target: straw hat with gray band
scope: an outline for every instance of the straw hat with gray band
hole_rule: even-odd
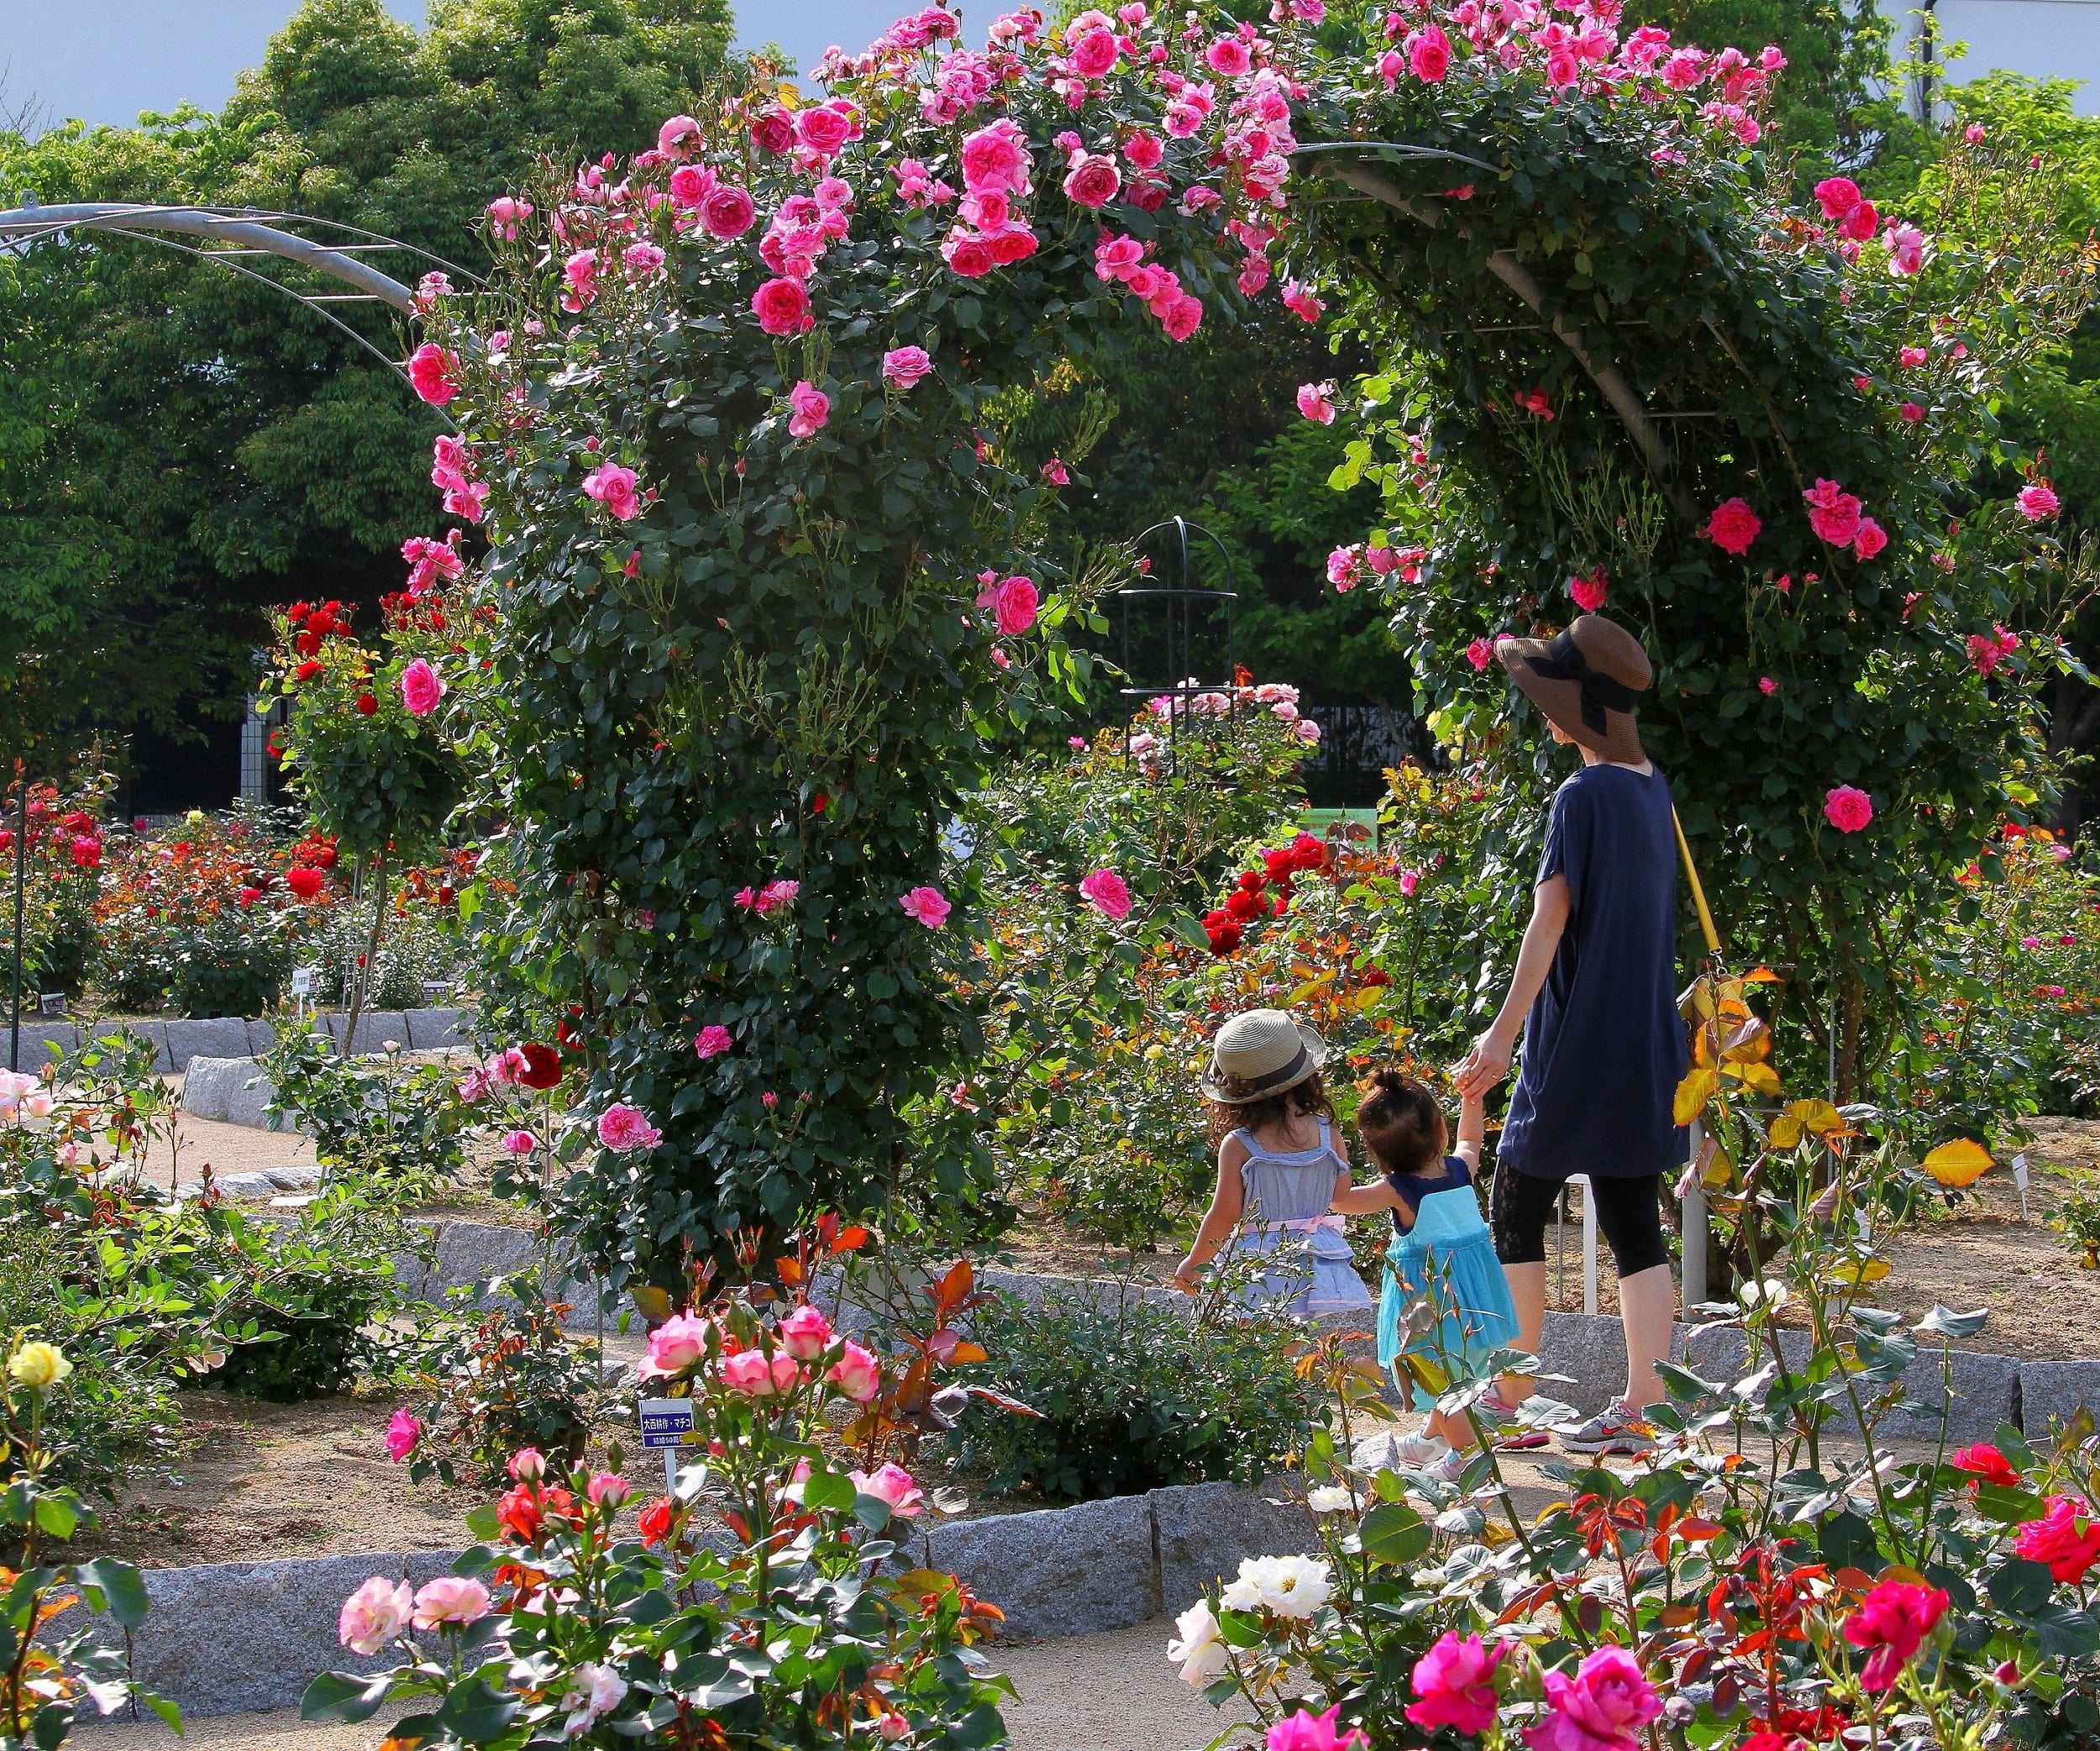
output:
[[[1308,1079],[1320,1069],[1327,1050],[1316,1031],[1296,1023],[1283,1012],[1263,1008],[1238,1014],[1221,1025],[1214,1040],[1211,1061],[1200,1084],[1205,1096],[1223,1104],[1244,1104],[1273,1096]]]
[[[1610,761],[1637,765],[1646,760],[1634,715],[1641,693],[1651,685],[1653,670],[1639,640],[1624,628],[1598,615],[1583,615],[1551,641],[1506,637],[1497,641],[1495,654],[1517,686],[1567,736]]]

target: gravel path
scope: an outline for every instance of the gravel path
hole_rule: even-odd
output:
[[[1020,1696],[1005,1708],[1013,1751],[1193,1751],[1209,1743],[1227,1720],[1179,1681],[1163,1652],[1172,1626],[1156,1622],[1102,1634],[1057,1639],[1005,1650],[1000,1658]],[[368,1751],[382,1739],[387,1715],[354,1728],[301,1726],[295,1710],[196,1720],[180,1740],[160,1724],[86,1725],[68,1742],[82,1751]]]

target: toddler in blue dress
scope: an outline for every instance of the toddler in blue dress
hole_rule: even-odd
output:
[[[1467,1418],[1434,1409],[1436,1397],[1449,1386],[1452,1365],[1473,1364],[1519,1339],[1513,1301],[1473,1186],[1485,1126],[1483,1102],[1477,1097],[1463,1101],[1455,1143],[1436,1098],[1425,1084],[1389,1067],[1364,1081],[1357,1116],[1358,1133],[1375,1163],[1387,1170],[1382,1181],[1337,1191],[1333,1206],[1348,1214],[1388,1209],[1394,1224],[1378,1319],[1378,1357],[1405,1401],[1431,1411],[1423,1436],[1394,1443],[1402,1463],[1429,1465],[1446,1480],[1457,1477],[1474,1438]],[[1406,1309],[1425,1296],[1441,1311],[1439,1321],[1409,1342],[1401,1333]],[[1493,1423],[1515,1413],[1513,1408],[1491,1395],[1478,1409]]]
[[[1191,1295],[1200,1292],[1199,1272],[1229,1244],[1238,1258],[1288,1251],[1290,1254],[1239,1291],[1242,1304],[1284,1306],[1298,1314],[1370,1307],[1373,1298],[1353,1267],[1341,1216],[1333,1213],[1335,1196],[1351,1186],[1351,1171],[1320,1072],[1326,1049],[1316,1032],[1299,1027],[1280,1011],[1257,1010],[1233,1017],[1220,1028],[1202,1086],[1219,1163],[1215,1195],[1192,1248],[1174,1273],[1176,1284]]]

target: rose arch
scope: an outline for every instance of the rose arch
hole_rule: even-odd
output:
[[[829,59],[815,96],[754,82],[706,116],[669,118],[656,150],[559,169],[488,208],[499,271],[483,292],[424,281],[416,384],[459,424],[438,443],[432,479],[486,550],[471,566],[420,546],[407,610],[444,682],[438,716],[467,755],[522,903],[485,918],[518,1024],[560,1028],[591,1067],[593,1129],[577,1129],[559,1217],[616,1275],[666,1282],[741,1224],[876,1202],[906,1169],[960,1192],[973,1172],[968,1112],[947,1096],[978,1026],[947,965],[967,955],[974,878],[942,831],[1007,732],[1072,681],[1112,568],[1061,564],[1055,522],[1070,457],[1026,471],[1002,445],[1001,397],[1152,323],[1177,340],[1275,296],[1309,322],[1347,325],[1383,364],[1355,395],[1348,475],[1381,483],[1388,521],[1330,563],[1338,588],[1375,581],[1439,729],[1489,751],[1515,802],[1532,776],[1507,733],[1482,641],[1598,604],[1641,631],[1657,660],[1651,734],[1739,946],[1814,970],[1813,1016],[1834,990],[1841,1050],[1864,1049],[1872,981],[1921,894],[1976,853],[2004,810],[2043,789],[2031,691],[2057,651],[2002,627],[2047,544],[2045,483],[2013,506],[1956,506],[1987,445],[1995,376],[2066,319],[2086,289],[2067,265],[1945,246],[1929,214],[1883,215],[1840,178],[1797,206],[1759,138],[1777,53],[1707,52],[1620,24],[1611,0],[1565,9],[1515,0],[1396,12],[1279,0],[1268,25],[1126,7],[1049,29],[1033,11],[1003,16],[974,50],[938,8],[900,21],[864,55]],[[1944,198],[2022,211],[2044,195],[1972,146]]]

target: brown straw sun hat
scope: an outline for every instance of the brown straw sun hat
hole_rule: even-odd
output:
[[[1245,1104],[1276,1095],[1306,1080],[1321,1069],[1327,1050],[1316,1031],[1294,1023],[1283,1012],[1261,1008],[1234,1016],[1221,1027],[1214,1040],[1211,1062],[1200,1081],[1202,1091],[1209,1099],[1224,1104]]]
[[[1567,736],[1610,761],[1637,765],[1646,760],[1634,715],[1641,694],[1653,679],[1650,662],[1639,640],[1624,628],[1598,615],[1583,615],[1551,641],[1506,637],[1497,641],[1495,654],[1516,686]]]

